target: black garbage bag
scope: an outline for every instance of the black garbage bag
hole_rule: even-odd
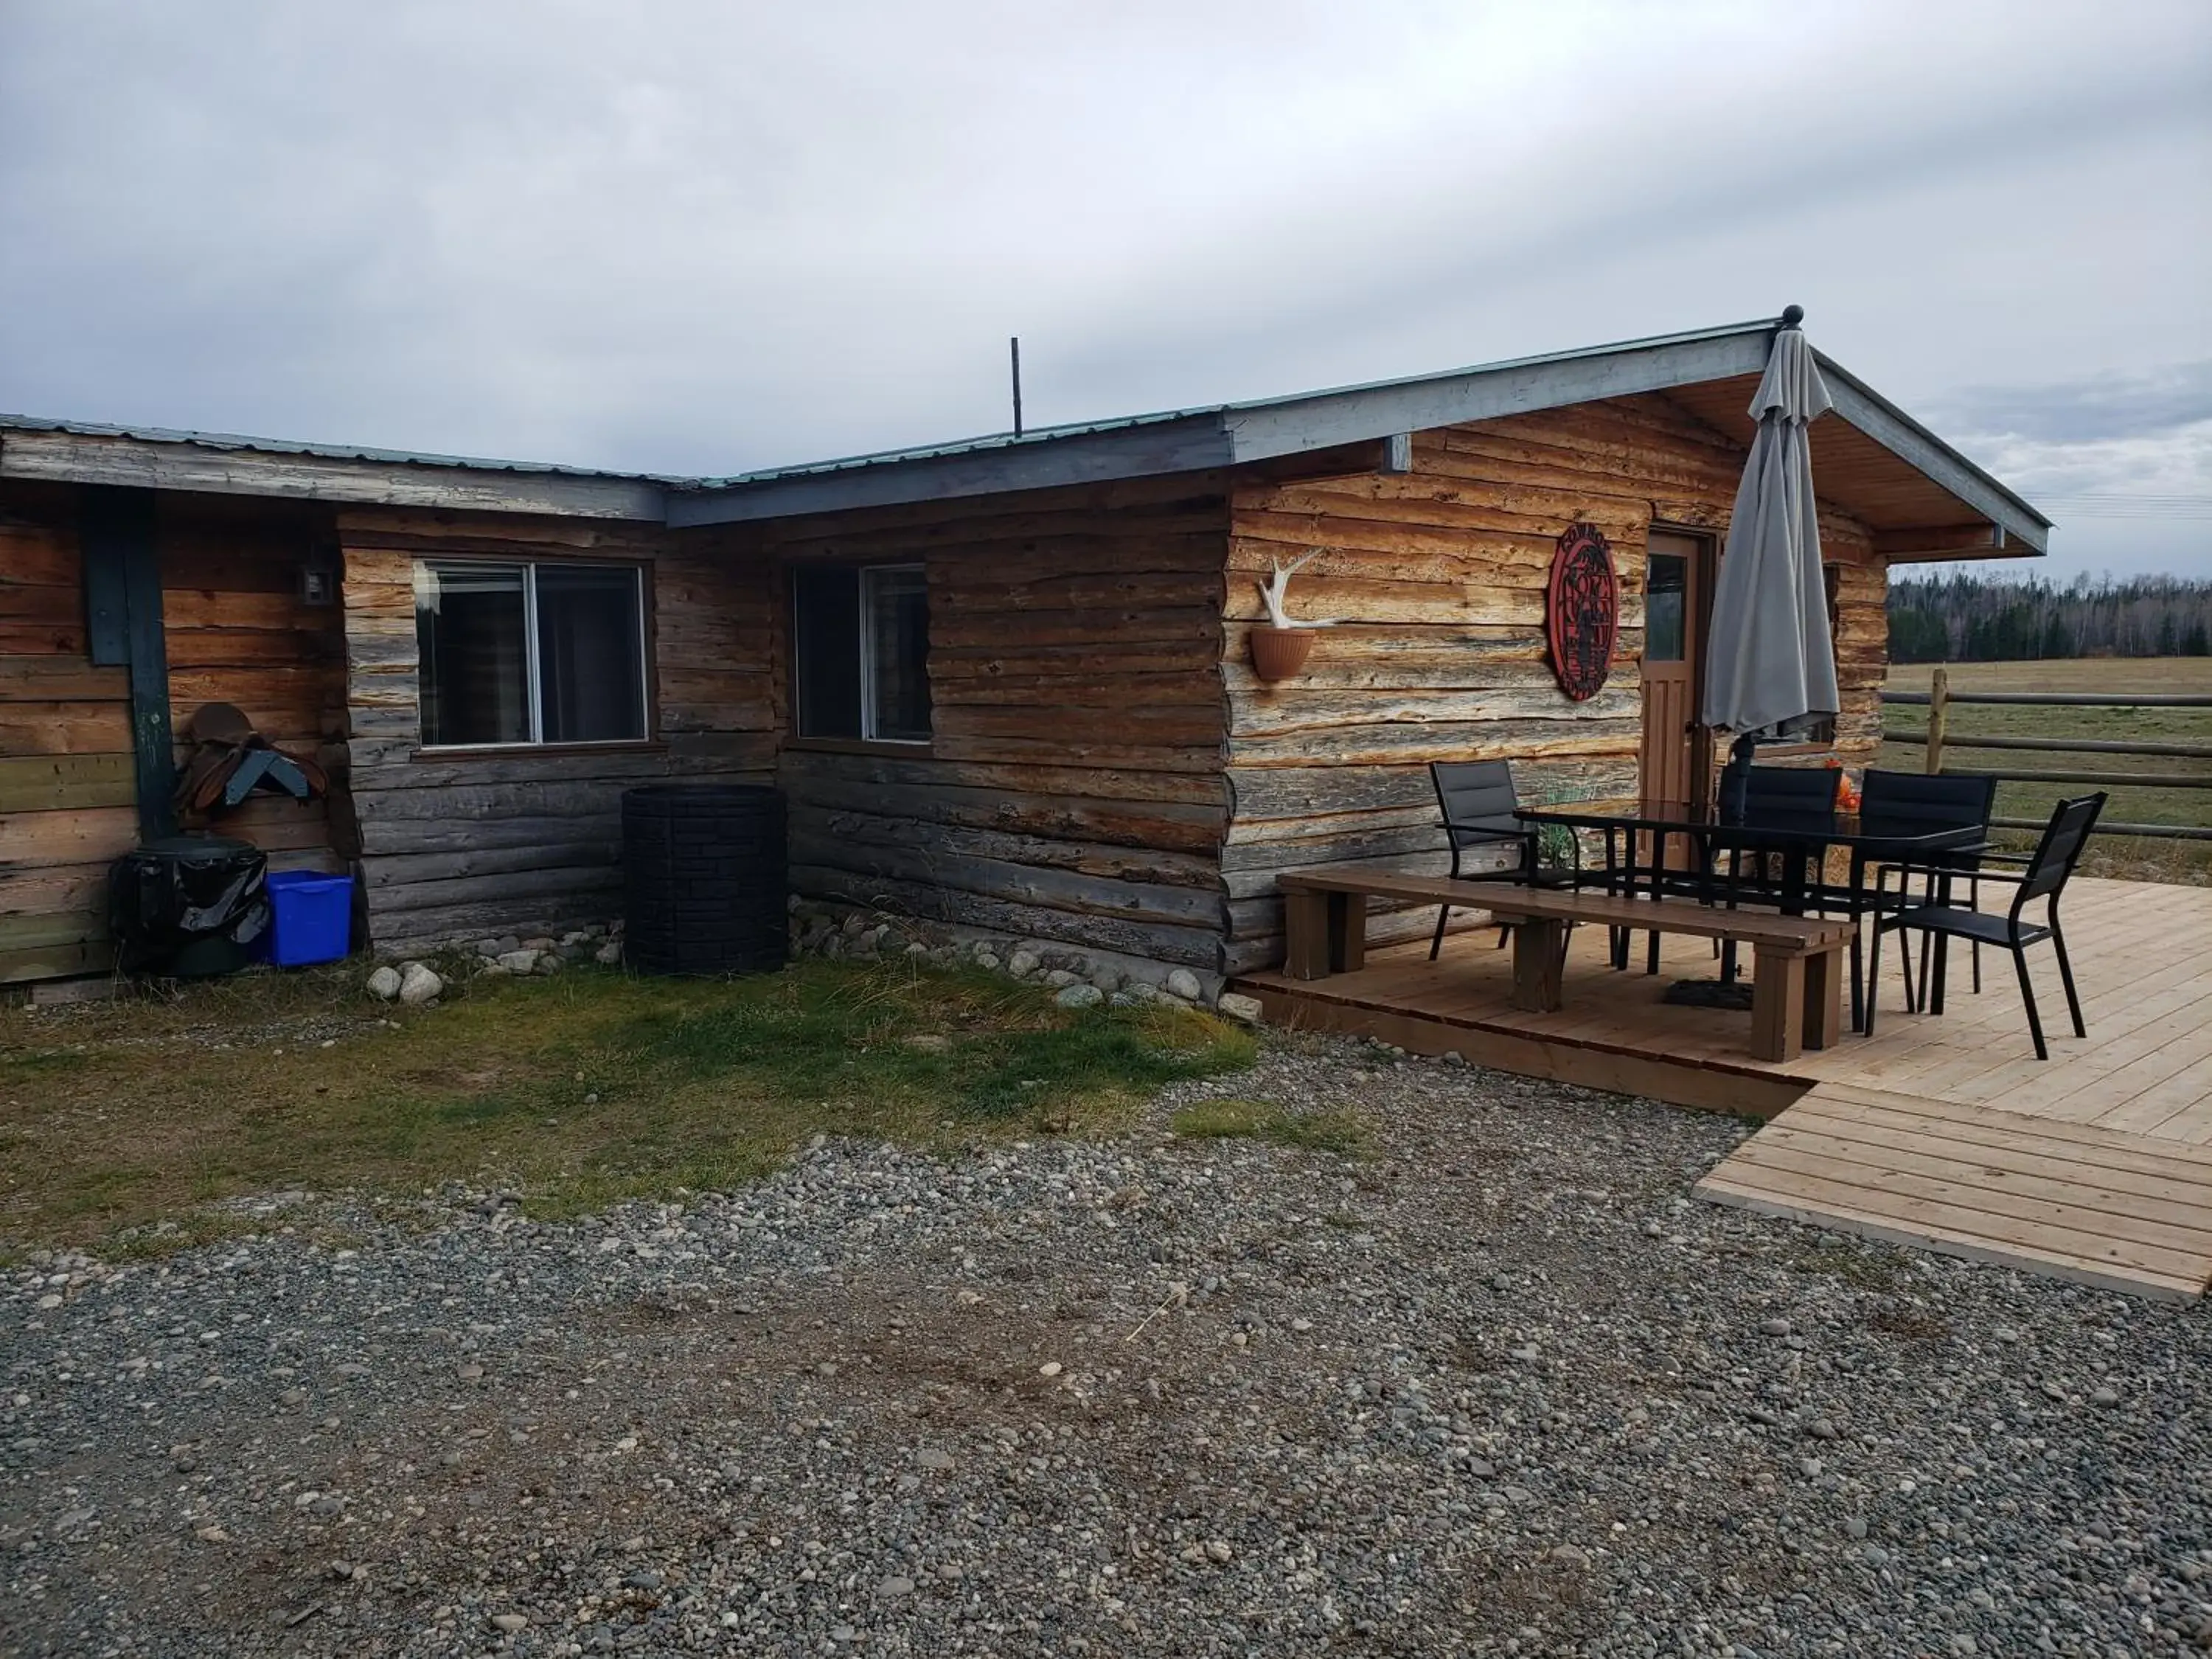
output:
[[[258,957],[271,922],[271,909],[265,889],[265,857],[258,848],[242,841],[210,836],[177,836],[150,842],[118,858],[110,868],[109,921],[121,969],[191,977],[234,972]]]

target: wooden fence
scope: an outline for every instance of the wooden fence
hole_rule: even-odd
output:
[[[2212,761],[2212,742],[2136,742],[2106,739],[1954,734],[1948,731],[1948,711],[1954,704],[2027,705],[2066,708],[2212,708],[2212,695],[2155,694],[2124,695],[1950,691],[1945,669],[1934,669],[1929,693],[1882,691],[1883,704],[1927,707],[1927,725],[1920,731],[1884,731],[1884,741],[1924,747],[1926,773],[1989,776],[2005,781],[2186,789],[2212,789],[2212,774],[2106,771],[2063,767],[2041,769],[1947,766],[1948,750],[1957,749],[2127,756]],[[2212,842],[2212,825],[2148,824],[2100,821],[2096,834]],[[1993,817],[1994,827],[2040,830],[2042,820]]]

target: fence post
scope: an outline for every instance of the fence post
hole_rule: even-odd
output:
[[[1947,670],[1938,665],[1933,670],[1926,731],[1925,771],[1931,775],[1942,772],[1948,698]]]

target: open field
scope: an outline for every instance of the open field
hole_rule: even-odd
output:
[[[2065,694],[2212,694],[2212,658],[2168,659],[2092,659],[1948,665],[1952,691],[2034,691]],[[2080,708],[1953,704],[1948,727],[1952,737],[1984,735],[2212,744],[2212,708]],[[2212,884],[2212,843],[2107,837],[2095,839],[2084,872],[2134,879]],[[2212,777],[2212,760],[1954,749],[1947,753],[1947,769],[2068,769]],[[2113,787],[2106,816],[2124,823],[2212,824],[2212,788]],[[2007,782],[1998,791],[1999,815],[2042,817],[2063,795],[2086,793],[2101,786]],[[1932,665],[1893,665],[1887,684],[1891,691],[1928,691]],[[1887,744],[1876,763],[1905,770],[1921,770],[1925,753],[1918,745]],[[1884,716],[1891,729],[1924,728],[1925,707],[1892,705]]]
[[[627,1198],[729,1188],[769,1173],[811,1136],[826,1132],[940,1148],[1029,1133],[1112,1128],[1160,1085],[1249,1064],[1250,1035],[1211,1016],[1166,1004],[1079,1014],[1054,1006],[1047,992],[978,973],[806,962],[785,973],[732,981],[647,980],[581,968],[553,980],[462,982],[435,1008],[388,1007],[363,995],[357,968],[262,975],[73,1008],[0,1013],[0,1249],[64,1244],[161,1252],[246,1224],[222,1201],[285,1188],[413,1194],[445,1182],[515,1190],[533,1214],[574,1214]]]

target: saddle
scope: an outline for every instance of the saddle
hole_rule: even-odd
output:
[[[256,790],[282,793],[303,801],[327,793],[328,776],[314,762],[279,750],[255,727],[250,717],[233,704],[216,702],[200,706],[185,723],[185,736],[192,747],[180,769],[173,799],[180,811],[209,817],[236,806]]]

